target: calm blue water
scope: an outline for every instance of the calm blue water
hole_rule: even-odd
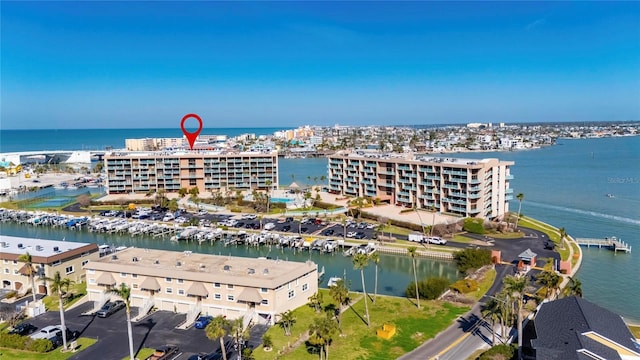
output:
[[[143,129],[83,129],[61,130],[0,130],[0,152],[14,152],[42,150],[103,150],[107,147],[118,148],[124,148],[126,138],[167,137],[182,137],[183,134],[178,122],[175,128]],[[201,135],[227,135],[231,137],[247,133],[254,133],[258,135],[268,135],[284,128],[203,128]]]
[[[577,277],[582,281],[585,297],[629,319],[640,323],[640,267],[638,263],[640,248],[640,151],[640,137],[560,140],[558,145],[537,150],[515,152],[473,153],[455,154],[456,157],[475,158],[496,157],[517,162],[512,169],[514,194],[523,193],[525,197],[522,207],[523,213],[559,227],[564,227],[573,237],[594,237],[616,236],[633,245],[634,251],[630,254],[617,254],[606,250],[584,249],[585,258]],[[124,130],[79,130],[75,138],[69,138],[68,131],[43,130],[37,131],[0,131],[0,152],[42,149],[100,149],[106,146],[123,147],[125,138],[155,136],[180,136],[179,128],[147,130],[140,129]],[[327,173],[327,159],[280,159],[279,183],[286,186],[293,181],[303,184],[320,183],[320,177]],[[381,286],[385,293],[397,294],[410,282],[410,263],[401,257],[384,257],[383,271],[388,277]],[[357,274],[346,260],[338,256],[316,260],[322,265],[327,265],[327,276],[340,275],[346,267],[348,278],[355,279],[352,287],[357,288]],[[70,239],[68,232],[50,233],[45,230],[12,226],[1,224],[0,233],[58,239],[65,236]],[[421,271],[433,270],[437,273],[452,274],[452,266],[447,263],[424,261],[421,265]],[[203,133],[222,134],[232,130],[237,134],[250,132],[271,133],[278,129],[212,129]],[[80,240],[100,243],[117,241],[92,234],[83,234]],[[197,245],[176,244],[159,240],[143,240],[159,243],[176,250]],[[123,245],[140,244],[141,239],[121,239]],[[366,276],[372,280],[373,269],[369,269]],[[211,251],[224,253],[230,249],[215,249]],[[512,210],[517,210],[518,202],[511,203]],[[605,197],[613,193],[613,198]],[[151,243],[143,243],[150,248]],[[338,265],[328,265],[335,261]]]

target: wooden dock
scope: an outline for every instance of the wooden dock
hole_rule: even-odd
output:
[[[630,245],[615,237],[611,237],[609,238],[600,239],[580,238],[575,239],[578,245],[583,246],[588,248],[592,247],[605,248],[612,250],[615,252],[622,251],[626,253],[631,253],[631,247]]]

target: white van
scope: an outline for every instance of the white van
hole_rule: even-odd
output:
[[[175,220],[174,219],[174,215],[171,213],[166,213],[162,220],[163,222],[167,222]]]
[[[271,230],[275,228],[275,224],[273,223],[268,223],[264,225],[264,229],[267,230]]]

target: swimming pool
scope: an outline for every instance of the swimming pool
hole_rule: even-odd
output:
[[[272,197],[270,200],[270,202],[275,203],[291,203],[295,201],[295,199],[287,198],[282,198]]]

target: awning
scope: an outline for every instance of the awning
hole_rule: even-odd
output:
[[[208,292],[203,283],[199,282],[193,282],[189,289],[187,291],[187,295],[194,296],[206,297],[208,296]]]
[[[255,288],[245,288],[240,294],[238,297],[238,301],[247,302],[257,303],[261,303],[263,299]]]
[[[116,286],[116,281],[113,277],[111,273],[105,272],[98,277],[96,281],[98,285],[112,286]]]
[[[537,256],[538,255],[531,250],[529,248],[523,252],[518,256],[520,259],[527,260],[531,260]]]
[[[140,288],[141,290],[158,291],[160,291],[161,287],[155,277],[148,277],[141,283]]]

